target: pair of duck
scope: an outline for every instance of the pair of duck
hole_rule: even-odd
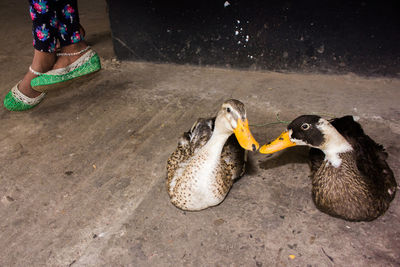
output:
[[[309,154],[311,166],[312,196],[317,208],[333,216],[352,221],[370,221],[383,214],[388,208],[395,195],[397,185],[392,171],[386,162],[387,155],[382,146],[376,143],[364,133],[360,125],[354,121],[352,116],[347,116],[329,121],[314,115],[304,115],[297,118],[288,125],[287,129],[276,140],[261,147],[260,152],[266,154],[274,153],[288,147],[298,145],[305,145],[311,147]],[[235,180],[244,173],[246,150],[256,151],[260,146],[250,133],[245,107],[240,101],[232,99],[224,102],[216,117],[208,119],[198,119],[189,131],[180,138],[177,149],[169,157],[167,165],[167,189],[172,203],[177,207],[184,210],[196,211],[217,205],[223,201]]]

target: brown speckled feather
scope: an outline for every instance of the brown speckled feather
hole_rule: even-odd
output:
[[[245,149],[241,148],[237,140],[234,135],[231,135],[224,146],[221,156],[220,164],[218,170],[216,177],[216,181],[219,185],[217,195],[226,195],[230,189],[232,185],[234,180],[238,178],[243,174],[245,166]]]
[[[170,190],[169,186],[174,175],[176,171],[180,166],[181,164],[194,155],[195,151],[199,149],[205,145],[210,138],[212,134],[214,122],[215,118],[207,119],[199,118],[193,125],[191,129],[187,132],[185,132],[178,142],[178,146],[174,152],[169,156],[167,163],[167,181],[168,191]]]

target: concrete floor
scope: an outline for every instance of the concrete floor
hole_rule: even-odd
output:
[[[89,80],[73,82],[67,88],[49,93],[44,102],[31,111],[16,113],[0,109],[0,266],[334,266],[400,266],[400,202],[398,193],[387,213],[373,222],[353,223],[330,217],[316,209],[311,199],[311,186],[308,178],[309,170],[305,157],[307,150],[301,147],[289,149],[272,158],[256,153],[250,155],[252,166],[250,172],[237,182],[222,205],[199,212],[182,212],[170,204],[165,185],[167,157],[176,147],[178,138],[197,118],[214,115],[224,99],[233,98],[243,101],[247,108],[250,124],[274,123],[277,112],[283,120],[291,120],[300,114],[315,113],[329,116],[356,115],[369,135],[387,148],[390,164],[399,183],[400,174],[400,80],[393,78],[369,78],[352,75],[287,74],[132,62],[118,62],[114,60],[109,29],[106,19],[106,7],[104,2],[80,1],[81,20],[87,31],[87,40],[101,56],[104,69]],[[0,31],[9,33],[0,50],[0,94],[2,98],[27,70],[32,55],[30,24],[26,3],[0,3]],[[286,127],[282,124],[250,128],[261,144],[275,137]]]

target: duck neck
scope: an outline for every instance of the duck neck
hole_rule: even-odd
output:
[[[215,127],[214,131],[211,137],[205,146],[206,149],[210,152],[211,152],[210,155],[216,155],[219,159],[219,157],[224,145],[229,137],[232,133],[227,131],[222,131],[216,127]]]
[[[353,149],[350,144],[333,126],[329,125],[328,127],[324,129],[325,142],[320,149],[324,152],[325,156],[325,160],[327,160],[333,167],[337,168],[341,165],[342,161],[340,154],[352,151]]]

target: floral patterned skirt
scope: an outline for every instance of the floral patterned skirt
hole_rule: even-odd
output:
[[[57,43],[58,41],[61,47],[82,41],[83,37],[80,33],[79,15],[78,13],[77,0],[29,0],[30,6],[30,14],[33,24],[32,35],[33,33],[33,45],[35,49],[44,52],[55,52]]]

